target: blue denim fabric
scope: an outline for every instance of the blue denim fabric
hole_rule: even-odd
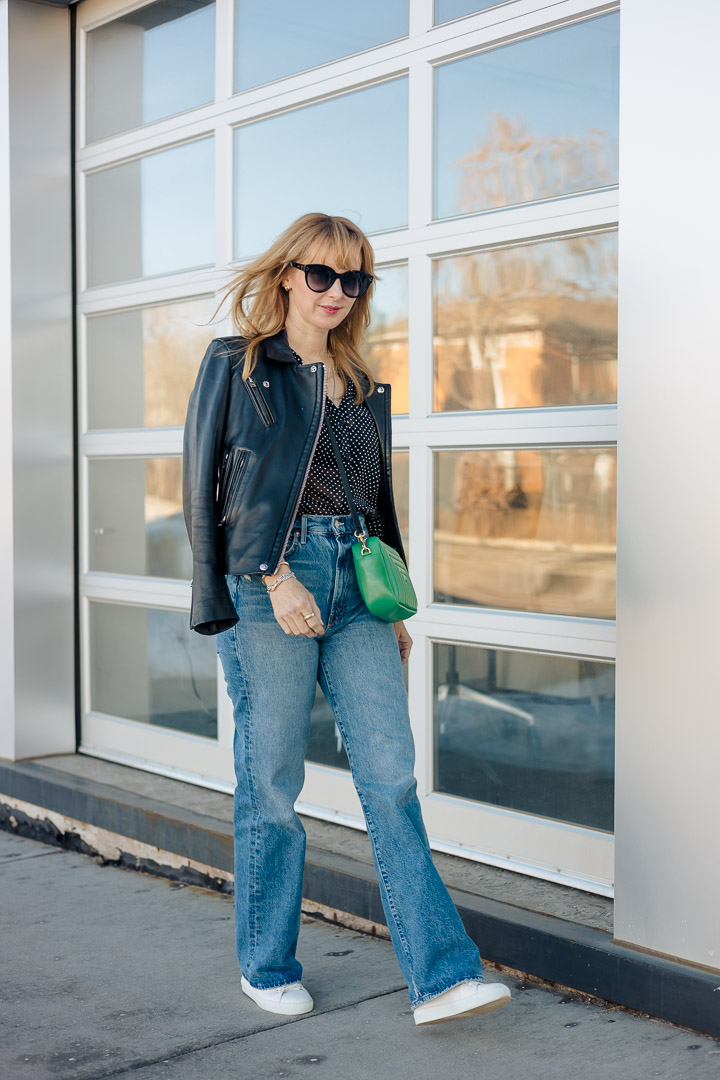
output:
[[[298,942],[306,834],[293,806],[302,788],[311,712],[318,679],[340,729],[367,825],[387,924],[413,1008],[462,981],[483,979],[482,961],[433,863],[416,791],[413,742],[399,650],[393,625],[372,615],[359,593],[352,560],[353,529],[350,515],[302,515],[296,519],[286,552],[291,568],[317,601],[326,631],[315,638],[286,634],[274,616],[271,600],[259,575],[226,575],[239,622],[215,637],[235,718],[234,758],[237,781],[234,808],[236,949],[243,976],[258,989],[279,986],[302,978],[302,967],[295,955]]]

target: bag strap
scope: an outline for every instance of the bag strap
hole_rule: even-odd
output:
[[[355,503],[353,499],[350,485],[344,465],[338,443],[333,429],[326,411],[324,419],[328,430],[333,451],[336,458],[341,479],[348,504],[350,508],[356,535],[364,542],[367,536],[367,532],[362,526]],[[362,532],[362,536],[357,535]]]

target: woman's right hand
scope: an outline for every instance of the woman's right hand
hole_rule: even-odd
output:
[[[315,637],[324,632],[324,627],[319,609],[313,596],[295,576],[282,582],[269,593],[275,617],[286,634],[302,636]],[[314,617],[306,620],[303,616],[312,611]]]

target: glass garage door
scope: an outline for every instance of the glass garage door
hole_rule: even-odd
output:
[[[408,626],[415,643],[406,675],[417,752],[416,773],[427,826],[435,848],[608,894],[612,891],[617,345],[617,11],[597,14],[579,2],[475,4],[421,0],[336,8],[330,29],[314,4],[285,0],[267,9],[248,0],[121,6],[108,0],[87,0],[78,8],[77,83],[78,310],[83,751],[232,791],[232,715],[213,641],[188,631],[191,565],[181,506],[182,433],[188,397],[208,341],[233,330],[217,294],[233,269],[262,250],[296,215],[317,209],[349,216],[372,236],[379,279],[365,352],[378,377],[392,384],[394,428],[393,472],[400,519],[420,607]],[[334,719],[318,687],[300,811],[362,828],[362,815]]]

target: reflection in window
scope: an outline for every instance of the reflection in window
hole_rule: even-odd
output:
[[[189,629],[187,613],[120,604],[93,602],[90,607],[91,709],[110,715],[212,739],[217,739],[217,658],[213,639],[196,634]]]
[[[217,334],[217,327],[207,325],[214,311],[210,300],[195,299],[87,317],[87,348],[88,428],[96,429],[184,426],[188,402],[200,363],[208,344]]]
[[[409,409],[408,398],[408,277],[407,264],[399,266],[392,266],[376,268],[377,282],[371,306],[371,324],[366,336],[364,356],[377,380],[391,384],[391,404],[393,414],[407,414]]]
[[[235,73],[234,88],[236,92],[320,65],[407,35],[409,0],[363,0],[363,4],[335,4],[331,8],[321,3],[299,3],[295,0],[275,0],[271,3],[259,3],[255,0],[235,0]]]
[[[434,261],[434,410],[451,411],[613,403],[617,398],[617,234],[613,232],[493,249]]]
[[[408,161],[408,84],[405,76],[236,128],[234,166],[235,188],[235,258],[242,258],[262,252],[299,215],[315,211],[348,217],[369,234],[407,225]]]
[[[202,138],[125,163],[96,171],[87,176],[87,274],[89,286],[96,286],[212,264],[214,260],[214,139]]]
[[[132,11],[87,33],[87,139],[92,142],[214,101],[215,5],[207,0],[184,0],[182,5],[161,0]]]
[[[392,451],[392,473],[393,489],[396,512],[402,541],[406,556],[410,565],[409,540],[409,451]]]
[[[618,81],[618,16],[615,12],[445,64],[435,68],[435,218],[448,217],[588,190],[617,183]]]
[[[616,486],[616,451],[614,447],[573,447],[560,449],[516,449],[439,451],[435,455],[435,600],[449,603],[610,619],[615,616]]]
[[[435,791],[607,831],[613,830],[614,772],[614,667],[609,662],[458,645],[434,644],[434,675]]]
[[[310,734],[306,755],[308,761],[349,771],[349,764],[340,733],[327,700],[318,685],[316,689],[316,696],[311,716]],[[409,455],[407,451],[394,451],[392,455],[392,465],[393,485],[397,516],[404,548],[410,564],[408,537],[408,525]],[[407,690],[407,664],[402,668]]]
[[[88,487],[90,537],[89,570],[190,580],[192,576],[192,559],[182,510],[182,462],[180,457],[158,457],[154,458],[105,458],[89,460]]]
[[[434,21],[435,25],[465,16],[495,6],[504,1],[502,0],[465,0],[435,0],[434,9]]]

